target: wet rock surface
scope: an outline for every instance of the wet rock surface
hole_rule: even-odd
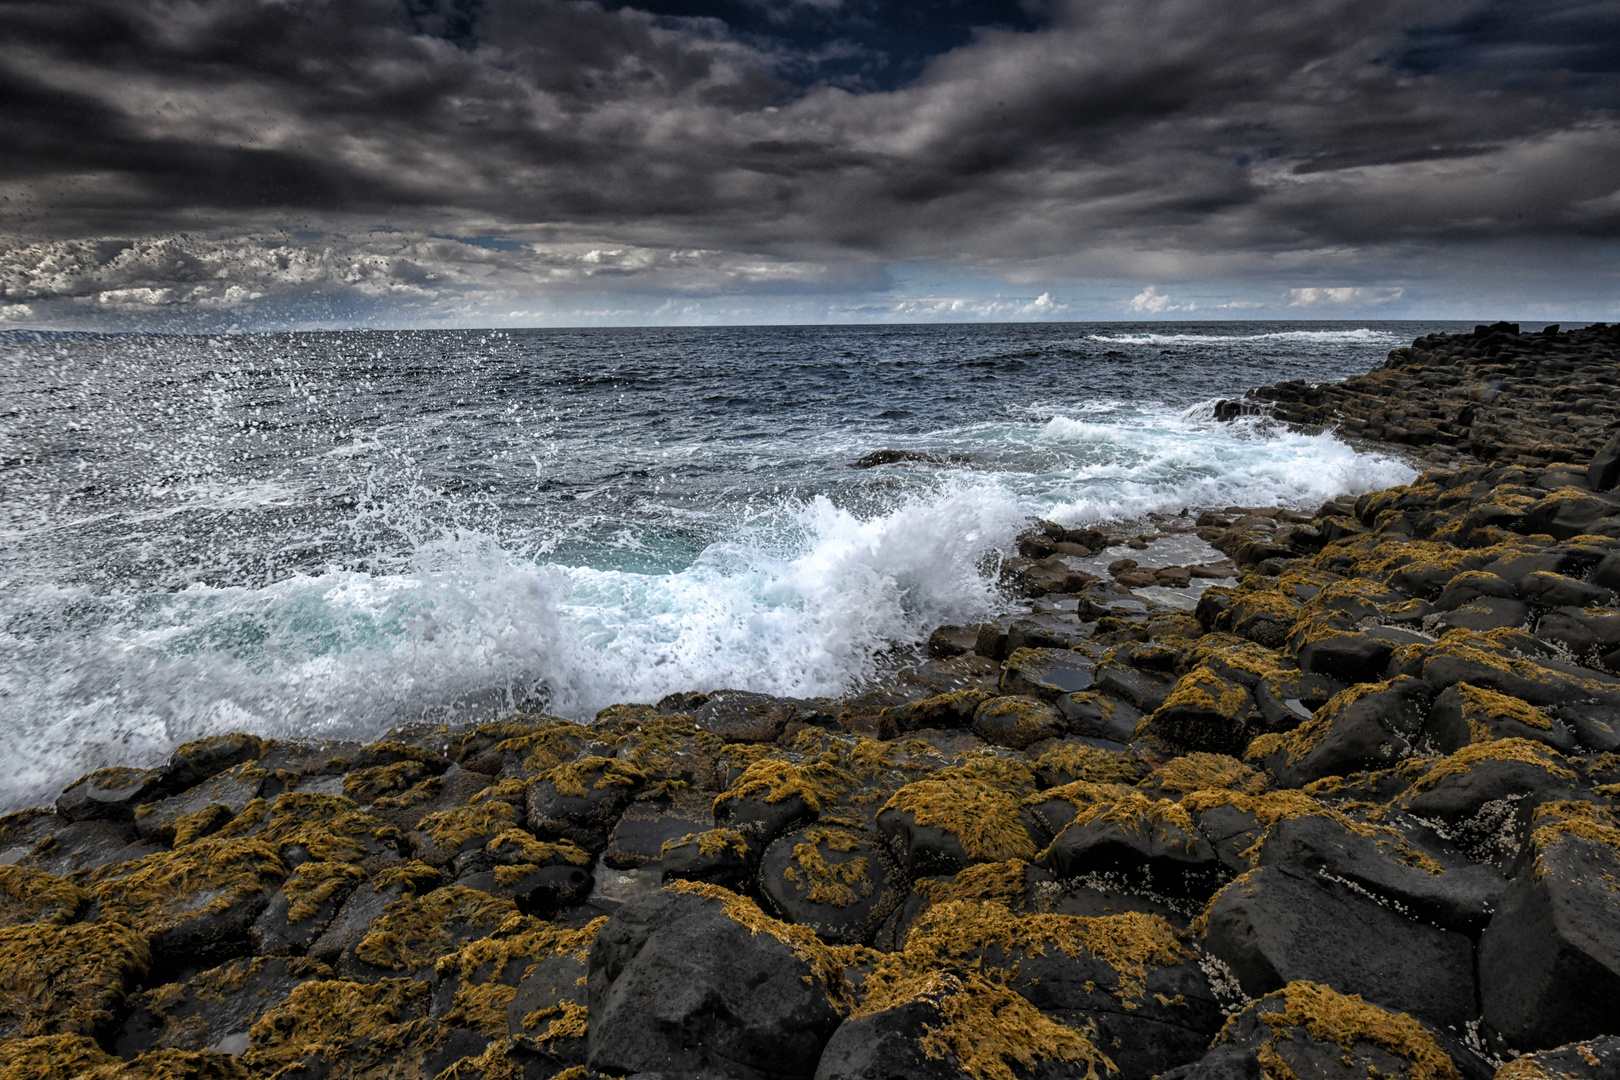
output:
[[[1331,501],[1313,512],[1235,506],[1146,519],[1129,535],[1034,521],[1003,569],[1009,612],[931,635],[926,659],[847,700],[790,699],[720,688],[609,708],[588,724],[528,713],[464,729],[417,724],[367,746],[220,736],[182,747],[160,768],[107,769],[75,782],[52,807],[0,817],[0,1061],[21,1076],[559,1078],[611,1076],[1190,1080],[1394,1076],[1425,1080],[1615,1077],[1620,1054],[1620,498],[1619,412],[1598,390],[1620,377],[1612,328],[1526,335],[1504,325],[1421,339],[1378,371],[1332,388],[1281,384],[1216,410],[1338,429],[1437,465],[1406,486]]]

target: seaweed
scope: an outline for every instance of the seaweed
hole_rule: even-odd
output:
[[[1348,1058],[1358,1041],[1369,1042],[1406,1061],[1410,1067],[1410,1080],[1462,1080],[1454,1064],[1432,1034],[1419,1022],[1405,1013],[1393,1013],[1366,1003],[1359,995],[1343,995],[1323,985],[1297,980],[1262,999],[1257,1016],[1273,1033],[1259,1049],[1260,1062],[1266,1075],[1281,1080],[1299,1080],[1277,1053],[1276,1042],[1291,1039],[1288,1028],[1303,1028],[1314,1040],[1337,1044]],[[1216,1038],[1216,1044],[1229,1040],[1236,1015]]]
[[[8,1027],[0,1031],[27,1036],[58,1034],[94,1034],[115,1020],[130,985],[147,971],[152,958],[145,936],[120,923],[91,924],[77,923],[61,927],[37,924],[0,929],[0,1015]]]
[[[223,913],[250,896],[281,883],[287,872],[275,849],[261,840],[204,839],[170,852],[157,853],[132,861],[98,868],[87,875],[90,897],[100,905],[99,918],[104,922],[121,923],[152,937],[204,916]]]
[[[480,937],[496,932],[521,917],[512,901],[454,884],[414,898],[394,902],[373,922],[355,950],[355,957],[361,962],[392,971],[411,972],[433,963],[471,936]]]
[[[89,902],[89,895],[82,889],[68,881],[37,869],[13,865],[0,866],[0,927],[12,926],[30,922],[52,925],[64,925],[74,922]]]
[[[793,883],[799,892],[808,891],[809,902],[847,907],[870,896],[876,887],[869,871],[869,860],[863,855],[840,861],[829,861],[820,849],[847,854],[861,850],[859,838],[850,831],[818,825],[808,828],[791,852],[792,864],[784,870],[784,879]]]
[[[882,806],[882,812],[896,810],[910,814],[917,825],[939,828],[956,836],[968,856],[976,861],[999,862],[1014,858],[1032,859],[1036,853],[1034,844],[1019,817],[1019,797],[979,778],[945,770],[939,778],[918,781],[901,788]]]
[[[351,864],[336,862],[312,862],[299,865],[281,886],[283,894],[289,902],[286,918],[288,923],[295,924],[315,916],[326,902],[344,896],[366,879],[365,871]]]
[[[1247,794],[1260,794],[1267,786],[1265,775],[1228,755],[1205,752],[1192,752],[1174,758],[1153,770],[1140,784],[1144,787],[1155,787],[1166,793],[1185,794],[1200,790],[1221,789],[1237,791]]]

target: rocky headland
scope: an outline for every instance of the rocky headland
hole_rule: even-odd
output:
[[[645,1077],[836,1080],[1262,1080],[1527,1080],[1620,1077],[1620,440],[1615,439],[1618,329],[1520,334],[1505,324],[1420,339],[1373,373],[1332,387],[1281,383],[1217,407],[1218,416],[1336,429],[1433,465],[1412,484],[1300,512],[1233,507],[1144,522],[1116,535],[1037,521],[1004,568],[1010,612],[978,626],[938,628],[923,659],[848,700],[797,700],[722,690],[608,708],[589,725],[529,714],[464,729],[413,726],[367,746],[222,736],[180,747],[162,768],[108,768],[71,784],[53,806],[0,818],[0,1078],[530,1078]]]

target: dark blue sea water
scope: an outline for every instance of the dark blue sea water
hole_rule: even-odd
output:
[[[614,701],[653,700],[672,690],[728,686],[795,695],[836,694],[870,677],[889,646],[1005,606],[988,575],[1030,513],[1078,524],[1240,503],[1315,506],[1328,496],[1388,486],[1412,475],[1400,461],[1356,453],[1329,434],[1311,437],[1210,421],[1208,402],[1278,378],[1337,379],[1381,365],[1387,351],[1443,324],[1210,323],[322,333],[212,337],[93,337],[0,341],[0,761],[0,809],[37,801],[92,765],[153,761],[178,742],[230,728],[278,735],[369,736],[410,719],[481,717],[527,700],[581,718]],[[855,469],[849,463],[880,448],[921,451],[942,461]]]

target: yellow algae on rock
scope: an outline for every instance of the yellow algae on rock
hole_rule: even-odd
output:
[[[1027,1069],[1040,1061],[1062,1061],[1085,1066],[1087,1080],[1099,1080],[1100,1073],[1118,1072],[1112,1060],[1098,1050],[1086,1033],[1048,1018],[1018,994],[973,972],[922,971],[884,982],[851,1015],[855,1019],[918,1001],[932,1005],[943,1021],[938,1026],[925,1025],[920,1045],[926,1057],[936,1060],[952,1057],[963,1072],[977,1080],[1016,1080],[1015,1068]]]
[[[1211,789],[1233,790],[1249,794],[1259,794],[1265,790],[1267,782],[1263,774],[1231,756],[1206,752],[1191,752],[1177,757],[1156,768],[1139,783],[1144,787],[1156,787],[1165,793],[1182,794]]]
[[[76,924],[60,927],[36,924],[0,929],[0,1034],[31,1036],[54,1034],[94,1034],[111,1023],[124,1003],[127,988],[148,969],[152,957],[145,937],[123,924]]]
[[[452,885],[392,904],[371,925],[355,950],[355,957],[362,962],[393,971],[408,972],[423,968],[456,949],[468,936],[484,936],[498,931],[510,921],[521,918],[513,902],[476,890]]]
[[[30,923],[65,925],[75,921],[89,901],[89,894],[71,882],[41,870],[13,865],[0,866],[0,928]]]
[[[438,959],[434,968],[440,981],[454,975],[459,981],[446,1022],[464,1025],[491,1036],[505,1035],[510,1028],[506,1009],[517,996],[516,981],[529,977],[548,957],[565,957],[582,966],[587,961],[591,944],[608,920],[603,916],[580,928],[567,928],[526,917],[491,936],[475,940]],[[565,1001],[558,1006],[534,1012],[520,1018],[523,1029],[533,1029],[543,1020],[550,1019],[547,1030],[536,1037],[542,1040],[567,1036],[576,1025],[584,1035],[585,1007]],[[510,984],[502,976],[514,962],[524,965]]]
[[[799,765],[782,759],[761,758],[752,763],[729,789],[715,799],[714,806],[717,813],[729,804],[747,798],[757,797],[770,804],[780,803],[791,797],[798,797],[810,811],[818,811],[824,803],[831,802],[850,785],[853,777],[830,763],[822,762]]]
[[[282,892],[289,902],[286,918],[288,923],[298,923],[314,916],[325,902],[351,891],[366,879],[365,872],[352,864],[337,862],[309,862],[298,866],[282,885]]]
[[[1071,777],[1075,781],[1127,784],[1137,782],[1138,772],[1134,765],[1121,754],[1101,748],[1072,743],[1065,743],[1046,751],[1037,759],[1036,768]]]
[[[1511,761],[1533,766],[1560,778],[1572,781],[1576,779],[1576,773],[1566,765],[1564,757],[1542,743],[1522,738],[1507,738],[1469,745],[1438,761],[1422,776],[1416,779],[1408,790],[1414,794],[1432,789],[1447,778],[1466,774],[1477,764],[1489,761]]]
[[[1391,1012],[1366,1003],[1359,995],[1343,995],[1326,986],[1299,980],[1264,998],[1257,1018],[1273,1030],[1258,1052],[1264,1075],[1279,1080],[1299,1080],[1277,1052],[1277,1043],[1291,1039],[1288,1028],[1302,1028],[1316,1041],[1337,1044],[1348,1058],[1358,1040],[1370,1043],[1406,1061],[1410,1067],[1410,1080],[1462,1080],[1453,1062],[1427,1028],[1407,1014]],[[1216,1038],[1216,1044],[1226,1041],[1238,1017],[1234,1017]],[[1263,1006],[1280,1002],[1282,1009],[1273,1011]]]
[[[75,1034],[61,1034],[0,1041],[0,1080],[78,1080],[97,1067],[123,1064],[119,1059],[107,1053],[91,1037]]]
[[[101,921],[121,923],[151,937],[203,916],[222,913],[257,893],[280,884],[287,872],[273,847],[258,839],[203,839],[174,851],[153,854],[137,860],[98,868],[86,877],[90,895],[100,906],[98,916]]]
[[[833,852],[848,853],[860,850],[859,838],[848,830],[817,825],[805,830],[802,840],[792,848],[790,865],[782,875],[801,892],[806,892],[811,902],[847,907],[870,896],[876,887],[869,871],[869,861],[864,855],[841,861],[829,861],[821,851],[822,846]]]
[[[705,858],[713,858],[722,854],[728,849],[732,850],[738,857],[744,857],[748,854],[749,846],[743,833],[735,829],[727,828],[718,828],[698,833],[689,833],[677,838],[665,841],[661,847],[661,852],[690,843],[696,843],[699,851]]]
[[[347,980],[308,981],[295,987],[285,1002],[267,1011],[251,1028],[249,1047],[238,1059],[249,1069],[268,1074],[323,1058],[346,1066],[332,1075],[356,1076],[373,1063],[375,1055],[410,1044],[425,1024],[415,1016],[425,1011],[432,989],[431,984],[415,979],[395,978],[366,983]],[[352,1055],[345,1053],[360,1043],[368,1053]]]
[[[615,787],[635,788],[646,782],[647,776],[641,769],[625,761],[593,755],[557,766],[544,775],[544,779],[549,780],[560,795],[583,798],[592,789]]]
[[[302,847],[313,859],[359,862],[378,850],[395,846],[403,839],[398,829],[363,811],[350,799],[340,796],[295,791],[282,794],[269,806],[258,799],[216,834],[221,839],[249,836],[277,849],[293,846]]]
[[[893,810],[909,813],[917,825],[939,828],[955,836],[968,856],[976,861],[998,862],[1016,858],[1033,859],[1037,851],[1018,815],[1019,798],[986,781],[962,775],[941,778],[917,781],[902,788],[887,801],[880,812]]]

